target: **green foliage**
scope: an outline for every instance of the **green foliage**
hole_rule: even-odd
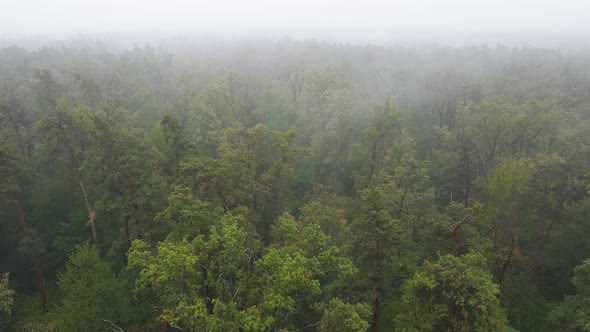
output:
[[[388,99],[384,105],[378,105],[375,109],[369,125],[365,132],[367,148],[366,151],[367,155],[363,159],[368,163],[366,173],[360,174],[357,186],[359,189],[374,183],[375,178],[378,176],[383,165],[385,156],[388,149],[388,145],[392,140],[399,126],[399,122],[400,114],[392,105]]]
[[[520,243],[522,239],[519,234],[525,217],[524,208],[532,174],[531,167],[523,160],[510,159],[502,158],[487,176],[485,184],[489,196],[488,213],[486,218],[481,218],[485,221],[484,225],[494,230],[489,233],[493,242],[495,258],[495,276],[500,287],[508,279],[509,273],[513,268],[514,263],[527,264],[526,253],[520,250]]]
[[[566,296],[564,302],[557,304],[550,314],[549,319],[555,331],[590,331],[590,260],[585,260],[583,263],[575,268],[574,275],[571,280],[577,290],[576,295]]]
[[[9,279],[9,275],[10,274],[6,273],[1,276],[0,281],[0,312],[5,312],[11,314],[12,306],[14,302],[14,297],[15,293],[14,290],[10,289],[8,283]]]
[[[303,225],[317,225],[323,233],[327,235],[332,243],[341,248],[348,248],[353,237],[350,226],[344,216],[344,210],[327,206],[317,201],[312,201],[301,208],[301,214],[299,220]]]
[[[321,323],[319,327],[319,331],[332,332],[342,331],[345,332],[364,332],[369,328],[369,324],[367,321],[371,313],[368,305],[359,303],[355,305],[342,302],[339,298],[334,298],[324,305],[324,312]]]
[[[216,221],[221,218],[222,212],[220,208],[216,209],[212,207],[209,203],[201,201],[193,196],[188,187],[176,186],[168,197],[168,205],[165,210],[157,214],[155,218],[156,222],[163,222],[169,225],[171,229],[169,233],[168,237],[179,239],[186,236],[190,237],[194,237],[200,234],[206,234]]]
[[[61,294],[59,303],[50,311],[49,315],[60,331],[92,331],[108,328],[110,323],[117,324],[128,322],[131,318],[129,314],[131,303],[124,280],[119,279],[108,263],[100,258],[98,250],[94,246],[87,244],[77,246],[74,253],[70,255],[65,271],[59,274],[57,283]]]
[[[438,252],[449,253],[460,255],[470,252],[488,252],[493,249],[493,241],[483,235],[489,229],[487,213],[486,207],[476,201],[471,207],[466,207],[462,204],[457,202],[453,202],[445,208],[444,212],[439,215],[439,218],[435,224],[430,224],[431,227],[423,234],[424,238],[433,241],[428,247],[431,247],[429,254],[432,255]]]
[[[218,154],[217,169],[212,170],[211,176],[217,196],[221,199],[225,209],[230,209],[239,205],[247,207],[256,218],[257,226],[265,230],[268,226],[268,220],[272,220],[286,208],[293,171],[292,162],[303,154],[304,150],[291,146],[297,131],[292,128],[285,132],[271,131],[265,126],[261,124],[248,128],[238,124],[224,130],[215,136]]]
[[[516,116],[517,108],[516,100],[502,96],[493,96],[482,101],[476,105],[470,118],[470,124],[469,128],[470,134],[474,141],[478,146],[479,150],[484,152],[488,163],[492,164],[498,156],[501,156],[508,147],[511,142],[511,138],[517,130],[516,123],[512,120]]]
[[[233,330],[232,326],[239,323],[241,315],[238,311],[236,302],[237,298],[244,296],[242,292],[246,291],[243,279],[243,274],[248,261],[248,253],[246,247],[246,234],[239,224],[243,222],[243,218],[225,215],[218,227],[211,227],[209,239],[201,235],[190,241],[185,239],[179,242],[167,241],[160,243],[155,254],[147,244],[139,240],[134,241],[129,253],[129,266],[139,271],[139,277],[136,282],[136,293],[146,292],[155,294],[162,308],[157,317],[161,322],[174,326],[187,327],[193,330],[214,331]]]
[[[264,321],[266,321],[276,326],[284,326],[288,317],[296,313],[296,299],[300,298],[308,302],[314,298],[312,297],[320,294],[320,282],[314,277],[318,274],[322,273],[321,266],[317,258],[307,258],[301,251],[291,247],[285,247],[281,248],[268,250],[260,260],[256,262],[256,269],[262,272],[256,281],[259,286],[259,291],[263,292],[260,304],[257,306],[261,312]]]
[[[488,175],[486,181],[486,187],[492,201],[503,208],[509,210],[514,207],[523,194],[526,192],[528,183],[532,176],[531,168],[525,160],[505,159],[501,159],[498,164]]]
[[[394,251],[401,250],[400,245],[404,237],[403,230],[400,224],[399,220],[393,218],[390,213],[391,206],[388,203],[386,194],[383,188],[371,186],[362,192],[361,201],[361,215],[353,222],[352,227],[355,237],[355,245],[357,249],[358,259],[365,261],[382,260],[383,250],[390,249]]]
[[[199,43],[170,39],[157,48],[147,45],[116,51],[103,43],[65,43],[63,47],[46,46],[30,51],[14,46],[0,49],[0,271],[10,271],[10,287],[16,290],[10,316],[0,294],[1,330],[102,330],[157,331],[180,328],[193,331],[283,331],[287,330],[364,331],[370,325],[379,330],[508,330],[499,300],[512,326],[524,331],[588,329],[584,265],[577,269],[573,284],[569,279],[578,263],[590,256],[590,189],[590,66],[585,52],[497,47],[380,47],[292,41]],[[39,305],[29,259],[23,252],[37,251],[49,297],[48,314]],[[17,200],[31,233],[23,240],[18,227]],[[96,235],[95,247],[77,246]]]
[[[168,147],[162,152],[168,152],[167,160],[174,161],[170,164],[173,166],[171,172],[174,176],[179,166],[180,162],[186,154],[190,146],[183,133],[183,128],[177,119],[166,113],[159,123],[160,124],[159,129],[161,129],[165,141]]]
[[[309,305],[317,300],[322,291],[319,277],[329,272],[335,272],[344,277],[356,271],[349,259],[343,256],[337,247],[330,245],[330,236],[322,232],[317,223],[302,224],[289,215],[281,216],[272,227],[273,244],[260,255],[258,241],[244,229],[245,218],[227,214],[215,225],[211,226],[208,236],[200,235],[191,240],[174,241],[170,240],[160,243],[154,253],[149,245],[139,240],[133,242],[129,255],[129,266],[140,273],[136,283],[136,293],[154,293],[161,302],[162,310],[157,317],[162,323],[199,330],[216,331],[232,330],[240,326],[249,331],[255,331],[292,324],[290,317],[306,307],[296,302],[303,301]]]
[[[481,254],[470,253],[459,257],[444,255],[434,262],[426,261],[413,277],[404,283],[402,300],[403,304],[403,313],[398,316],[398,324],[401,331],[506,331],[510,330],[507,324],[506,316],[497,296],[499,292],[498,285],[494,284],[491,276],[486,270],[486,260]]]
[[[13,310],[12,316],[13,320],[6,330],[41,331],[53,332],[58,331],[55,320],[53,320],[51,315],[46,312],[39,303],[39,294],[31,294],[29,295],[25,295],[17,296]]]
[[[2,179],[0,183],[1,184],[0,195],[2,195],[2,201],[6,200],[9,194],[14,192],[18,192],[20,188],[19,182],[20,178],[19,173],[20,168],[18,167],[17,160],[12,152],[8,149],[9,145],[5,145],[0,147],[0,179]]]
[[[354,282],[355,286],[365,291],[359,294],[364,301],[373,303],[373,318],[372,325],[375,329],[381,309],[380,303],[385,303],[392,300],[397,289],[394,283],[403,274],[405,257],[411,257],[411,255],[405,256],[406,251],[409,247],[410,238],[408,229],[403,227],[399,220],[392,218],[391,207],[388,201],[384,189],[380,187],[370,186],[361,194],[361,214],[353,221],[352,230],[354,235],[353,242],[354,251],[352,253],[353,261],[360,271],[358,278]]]
[[[265,96],[259,101],[256,113],[259,118],[260,118],[262,123],[272,130],[283,131],[287,131],[290,127],[294,125],[298,115],[294,106],[277,96],[273,95]]]

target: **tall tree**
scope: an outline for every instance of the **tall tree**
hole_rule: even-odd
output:
[[[388,100],[382,105],[375,107],[374,113],[370,121],[370,125],[365,131],[367,142],[368,155],[367,158],[368,166],[366,183],[370,184],[374,183],[375,179],[378,175],[383,165],[383,159],[388,148],[392,141],[392,138],[395,133],[395,129],[399,127],[399,113],[393,108]]]
[[[486,271],[486,261],[482,254],[470,253],[459,257],[448,255],[441,256],[434,262],[428,261],[415,273],[414,277],[404,282],[402,299],[404,312],[398,316],[398,330],[405,331],[510,331],[505,314],[498,299],[499,289],[498,285],[493,283],[491,275]]]
[[[388,267],[395,262],[397,254],[402,250],[402,241],[404,234],[398,220],[391,217],[383,189],[375,186],[370,186],[361,193],[361,215],[353,222],[352,229],[355,236],[353,243],[355,249],[354,260],[362,275],[359,286],[362,292],[372,304],[371,331],[377,331],[385,292],[385,281],[392,276],[385,273],[392,270]]]
[[[496,257],[495,267],[495,273],[497,282],[501,288],[505,280],[508,275],[509,269],[514,260],[519,259],[521,245],[523,214],[522,208],[523,204],[526,200],[524,196],[527,190],[527,185],[531,178],[531,169],[524,161],[511,159],[502,159],[490,173],[486,180],[486,185],[490,203],[489,206],[491,215],[490,234],[493,240]]]
[[[111,327],[129,321],[130,298],[126,291],[125,281],[117,277],[109,264],[100,258],[98,250],[93,246],[87,243],[78,246],[70,256],[64,271],[58,275],[58,284],[61,296],[59,304],[50,311],[50,317],[56,324],[59,330],[68,331],[94,331]]]
[[[64,166],[67,171],[74,174],[79,184],[82,198],[88,214],[88,224],[91,229],[92,238],[94,243],[98,243],[98,238],[96,224],[96,213],[91,200],[86,183],[86,178],[83,171],[83,167],[93,146],[91,138],[92,122],[92,111],[84,107],[79,107],[70,109],[65,100],[62,100],[56,110],[38,123],[39,130],[47,139],[42,143],[48,159]]]
[[[21,188],[22,178],[26,171],[20,164],[17,158],[12,157],[7,146],[0,146],[0,199],[5,200],[10,200],[15,207],[22,232],[27,244],[26,250],[31,256],[31,261],[37,286],[41,299],[41,304],[44,310],[47,305],[47,300],[45,279],[42,272],[38,249],[33,245],[34,241],[32,239],[29,229],[26,216],[18,196]]]

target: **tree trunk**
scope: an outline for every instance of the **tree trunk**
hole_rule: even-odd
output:
[[[376,294],[376,295],[373,301],[373,311],[372,318],[371,331],[373,332],[377,332],[378,328],[379,309],[380,307],[379,294]]]
[[[46,289],[45,284],[45,280],[42,274],[40,263],[39,255],[35,248],[29,248],[31,253],[31,259],[35,275],[36,282],[40,293],[41,298],[41,302],[43,310],[46,310],[47,302]],[[28,240],[30,240],[30,236],[24,213],[21,206],[19,201],[15,193],[11,193],[12,200],[16,208],[23,233]]]
[[[209,287],[208,274],[208,269],[204,267],[202,267],[203,278],[204,290],[205,290],[206,302],[207,310],[209,315],[212,315],[213,313],[214,308],[212,300],[212,295]]]
[[[223,189],[219,180],[217,180],[215,184],[216,193],[217,193],[222,202],[222,206],[225,213],[229,212],[229,207],[227,204],[227,199],[224,194]]]
[[[372,146],[371,157],[369,173],[369,184],[373,183],[372,182],[373,176],[376,170],[377,166],[377,147],[378,143],[376,139],[375,140]]]
[[[462,148],[463,150],[463,160],[465,163],[465,169],[466,175],[465,173],[466,181],[465,188],[464,207],[467,208],[469,204],[469,200],[471,192],[471,187],[472,185],[471,180],[472,174],[469,155],[467,148],[464,143]]]
[[[500,289],[501,291],[504,281],[505,281],[506,273],[510,264],[512,260],[513,254],[515,250],[515,238],[516,237],[512,236],[510,244],[508,256],[505,261],[502,262],[499,260],[496,261],[497,278],[498,278],[497,282]]]
[[[80,179],[80,186],[82,190],[83,196],[88,213],[89,219],[89,224],[91,228],[93,239],[94,245],[98,245],[97,237],[97,233],[95,223],[96,214],[91,205],[89,201],[88,195],[83,181],[84,180]]]

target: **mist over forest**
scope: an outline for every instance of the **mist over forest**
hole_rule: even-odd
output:
[[[556,7],[551,1],[516,1],[512,7],[481,0],[479,6],[463,0],[379,3],[288,1],[281,5],[269,1],[204,3],[116,1],[41,1],[12,3],[0,15],[0,331],[590,331],[590,52],[583,0]],[[31,6],[45,11],[28,12]]]

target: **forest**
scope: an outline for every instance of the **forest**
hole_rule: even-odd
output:
[[[33,49],[7,45],[0,49],[0,331],[590,331],[590,51],[530,47],[413,45],[377,46],[303,40],[240,40],[171,38],[155,44],[116,46],[96,40],[55,43]]]

